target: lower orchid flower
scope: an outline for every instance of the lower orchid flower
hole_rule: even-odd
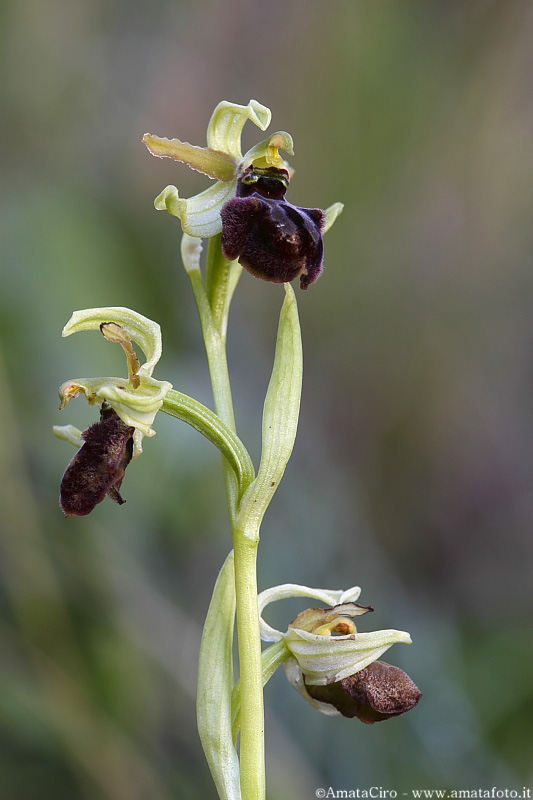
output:
[[[374,610],[369,606],[362,606],[356,603],[361,590],[358,586],[345,591],[322,590],[291,584],[271,588],[258,596],[260,615],[268,603],[291,597],[311,597],[330,604],[330,609],[312,608],[299,613],[284,633],[271,628],[261,617],[261,638],[265,641],[284,643],[286,650],[281,654],[287,679],[312,706],[324,714],[342,714],[348,717],[356,716],[364,722],[371,723],[402,714],[414,707],[422,694],[403,670],[377,660],[394,643],[411,644],[411,638],[407,632],[390,629],[359,633],[352,619]]]

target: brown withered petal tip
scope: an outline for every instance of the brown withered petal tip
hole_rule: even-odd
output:
[[[422,696],[418,688],[407,674],[400,668],[377,660],[364,669],[338,682],[325,686],[315,686],[307,685],[307,691],[314,699],[331,704],[343,715],[349,718],[355,717],[368,724],[398,716],[412,709]]]
[[[60,487],[60,506],[66,517],[87,515],[107,495],[120,505],[125,502],[119,492],[127,465],[131,460],[133,452],[133,438],[134,428],[126,425],[111,407],[104,404],[100,412],[100,421],[94,424],[82,433],[84,443],[72,459],[64,473]]]

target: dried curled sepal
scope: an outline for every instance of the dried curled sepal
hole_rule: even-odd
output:
[[[66,517],[87,515],[107,494],[120,505],[124,502],[119,492],[126,468],[132,457],[134,428],[126,425],[112,408],[104,404],[100,412],[100,421],[94,424],[82,433],[83,444],[69,464],[63,476],[60,487],[60,506]]]
[[[415,707],[421,696],[419,689],[408,675],[400,668],[381,661],[375,661],[367,667],[338,682],[323,686],[306,684],[306,689],[310,697],[322,704],[329,704],[345,717],[351,718],[356,717],[367,724],[385,720],[405,713]]]
[[[150,377],[162,353],[162,343],[161,330],[159,324],[140,314],[128,308],[122,307],[100,307],[96,308],[85,309],[74,312],[70,319],[63,329],[62,336],[66,337],[78,332],[93,330],[101,330],[102,323],[108,324],[113,323],[122,328],[131,341],[139,345],[144,353],[147,360],[138,370],[137,375]]]
[[[323,254],[322,231],[324,227],[325,213],[319,209],[308,209],[296,207],[284,199],[290,177],[288,171],[268,166],[264,168],[253,166],[247,169],[238,180],[236,196],[227,201],[221,209],[222,229],[221,246],[224,256],[230,260],[238,259],[240,264],[254,276],[277,283],[289,282],[300,275],[300,288],[305,289],[319,277],[323,268]]]

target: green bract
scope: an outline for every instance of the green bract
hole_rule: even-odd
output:
[[[207,147],[197,147],[176,139],[162,138],[148,133],[144,135],[143,142],[151,153],[158,157],[168,157],[184,164],[218,181],[202,193],[187,199],[180,198],[178,190],[174,185],[167,186],[156,198],[155,205],[158,210],[165,210],[180,219],[183,231],[191,236],[200,238],[211,237],[221,232],[222,224],[220,213],[222,206],[235,195],[238,177],[250,166],[283,168],[291,171],[287,164],[279,154],[280,149],[293,156],[293,144],[291,136],[285,132],[277,132],[253,147],[243,157],[241,147],[241,133],[246,121],[250,120],[263,131],[269,126],[271,119],[271,110],[254,100],[250,100],[248,104],[244,106],[223,101],[217,105],[211,117],[207,131]],[[342,209],[342,203],[336,203],[326,211],[325,231],[329,229]]]

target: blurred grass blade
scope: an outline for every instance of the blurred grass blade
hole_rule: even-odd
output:
[[[286,296],[281,310],[273,369],[264,405],[262,432],[262,449],[261,460],[257,476],[244,495],[241,503],[240,518],[247,523],[242,528],[258,529],[267,507],[282,477],[293,448],[298,422],[302,384],[303,362],[301,336],[296,299],[291,286],[287,283],[285,287]]]
[[[232,551],[227,558],[216,581],[203,632],[199,658],[197,704],[197,721],[200,738],[211,773],[221,800],[241,800],[240,778],[238,757],[232,739],[231,699],[233,687],[233,658],[232,653],[235,607],[234,559]]]

